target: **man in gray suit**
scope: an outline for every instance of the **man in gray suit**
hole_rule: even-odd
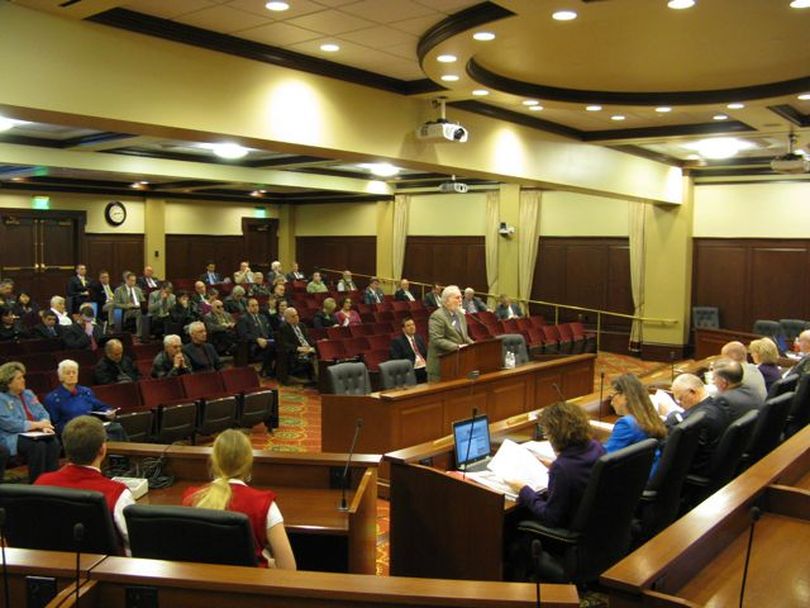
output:
[[[440,381],[440,355],[458,350],[463,347],[474,342],[468,335],[465,316],[461,309],[462,295],[458,286],[450,285],[443,289],[441,296],[441,306],[430,315],[429,322],[429,339],[427,363],[428,382]]]
[[[127,321],[134,318],[136,326],[136,331],[137,335],[141,335],[141,323],[142,319],[141,310],[141,305],[145,300],[142,290],[136,284],[136,275],[129,271],[125,276],[125,283],[117,288],[114,293],[113,302],[113,309],[122,309],[122,328],[126,325]]]

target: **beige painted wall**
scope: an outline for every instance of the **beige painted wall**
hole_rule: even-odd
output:
[[[369,203],[346,203],[302,205],[294,207],[296,236],[373,236],[377,234],[377,202]]]
[[[222,236],[233,235],[242,235],[242,229],[241,222],[244,217],[252,218],[257,217],[255,207],[233,203],[226,203],[211,201],[183,201],[171,200],[166,202],[166,234],[197,234]],[[262,203],[266,210],[266,217],[273,218],[279,218],[279,210],[277,205]]]
[[[549,191],[543,193],[539,220],[541,237],[582,236],[626,237],[628,233],[628,216],[627,203],[621,200],[560,191]]]
[[[484,236],[485,230],[486,192],[472,192],[465,194],[412,195],[409,215],[408,234],[422,236]]]
[[[695,187],[694,237],[730,238],[738,237],[761,238],[810,238],[810,183],[781,183],[730,185],[701,185]]]

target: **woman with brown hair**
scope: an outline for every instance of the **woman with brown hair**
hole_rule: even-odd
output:
[[[296,562],[283,523],[283,518],[275,500],[275,495],[272,491],[255,489],[248,486],[253,462],[253,451],[249,440],[245,434],[236,430],[230,429],[220,433],[214,443],[210,459],[210,465],[214,481],[201,488],[191,488],[184,494],[183,503],[195,507],[241,512],[248,516],[253,532],[258,562],[261,566],[295,570]]]
[[[646,389],[634,374],[623,374],[612,381],[612,388],[611,405],[620,417],[614,425],[612,433],[604,446],[608,453],[613,452],[648,438],[653,438],[660,441],[666,438],[667,434],[666,427],[657,412]],[[655,472],[660,454],[660,447],[655,454],[650,474]]]

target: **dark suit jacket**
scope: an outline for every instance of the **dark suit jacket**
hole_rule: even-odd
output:
[[[407,297],[405,290],[400,288],[395,291],[394,298],[395,300],[404,301],[411,301],[411,299]],[[409,292],[413,298],[414,302],[417,299],[412,292]]]
[[[43,323],[38,323],[40,324],[35,325],[31,331],[31,337],[37,339],[61,339],[60,327],[58,324],[54,326],[56,336],[51,334],[48,329]]]
[[[289,356],[297,354],[297,348],[301,345],[291,325],[284,323],[279,326],[277,334],[277,350],[284,353]],[[306,327],[300,322],[299,327],[305,339],[310,346],[314,346],[313,342],[308,336]]]
[[[236,330],[239,337],[240,341],[247,342],[253,344],[259,338],[272,339],[272,332],[269,323],[264,315],[257,313],[255,321],[250,314],[242,315],[236,325]]]
[[[380,303],[384,301],[384,293],[380,290],[374,290],[369,287],[363,291],[362,295],[364,303],[368,305],[374,304],[379,302]]]
[[[94,281],[91,285],[90,289],[91,291],[91,300],[97,303],[98,307],[97,312],[99,316],[107,300],[102,284],[98,281]],[[111,285],[109,285],[114,298],[115,288]]]
[[[85,276],[85,286],[82,285],[78,275],[74,275],[69,280],[67,286],[67,296],[74,298],[80,297],[81,301],[86,301],[90,299],[91,281]]]
[[[722,435],[731,422],[725,410],[720,407],[712,397],[708,397],[683,413],[674,412],[669,415],[665,421],[666,427],[671,428],[699,412],[704,412],[704,417],[698,428],[698,447],[692,462],[690,472],[697,475],[705,475],[708,471],[709,463]]]
[[[503,320],[509,318],[509,308],[511,308],[513,313],[516,317],[522,317],[523,315],[522,311],[519,305],[515,303],[511,303],[510,307],[506,307],[500,304],[496,307],[495,312],[496,317]]]
[[[297,273],[293,272],[286,273],[286,277],[288,281],[307,281],[307,276],[303,273],[299,271]]]
[[[754,393],[751,386],[747,385],[740,385],[738,388],[731,389],[719,394],[715,397],[715,401],[719,407],[723,408],[729,417],[729,423],[739,418],[749,411],[754,409],[758,409],[763,405],[763,401]]]
[[[154,276],[152,278],[156,285],[156,287],[148,287],[145,276],[139,276],[136,281],[136,285],[141,288],[142,291],[146,292],[150,292],[160,288],[162,281],[158,278]]]
[[[218,370],[223,367],[215,348],[211,344],[206,342],[201,345],[202,350],[192,343],[185,344],[182,350],[191,363],[192,372]]]
[[[213,273],[214,277],[214,282],[210,281],[208,271],[199,276],[199,280],[207,284],[208,285],[212,285],[217,284],[223,282],[220,274],[216,272]]]
[[[416,358],[409,342],[405,335],[401,335],[393,339],[390,346],[390,359],[407,359],[414,363]],[[427,348],[421,335],[417,334],[414,337],[417,348],[424,359],[427,360]]]
[[[118,365],[105,356],[96,365],[94,372],[95,384],[108,384],[117,383],[120,371],[125,374],[134,382],[138,381],[140,377],[140,373],[130,358],[124,355]]]
[[[28,338],[30,334],[19,320],[16,320],[11,327],[7,327],[0,325],[0,341],[16,341]]]
[[[441,304],[440,299],[440,295],[435,294],[432,290],[425,295],[423,301],[424,305],[430,307],[434,308],[438,308]]]
[[[83,326],[74,322],[71,326],[60,326],[60,332],[64,343],[65,349],[88,349],[91,345],[91,341]],[[93,335],[98,345],[103,336],[103,332],[98,325],[94,325],[93,330]]]

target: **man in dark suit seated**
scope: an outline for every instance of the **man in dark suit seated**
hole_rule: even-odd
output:
[[[299,383],[307,383],[313,381],[316,375],[315,348],[307,333],[306,327],[300,323],[299,315],[295,308],[289,307],[284,310],[284,318],[285,322],[280,325],[277,335],[277,373],[280,381],[284,383],[291,381]]]
[[[235,286],[230,295],[223,300],[225,310],[229,313],[245,314],[247,310],[247,301],[245,296],[246,292],[245,288],[241,286]],[[254,273],[254,282],[256,279],[256,275],[260,273]],[[251,285],[251,287],[256,284],[255,283]]]
[[[713,382],[719,392],[715,399],[716,403],[728,413],[730,423],[734,421],[750,411],[761,407],[764,402],[756,392],[754,386],[743,384],[743,369],[739,362],[730,359],[722,358],[715,361],[713,365]]]
[[[98,316],[106,324],[111,325],[114,296],[114,289],[110,283],[110,276],[108,270],[100,270],[97,281],[91,284],[91,298],[97,305]]]
[[[522,310],[518,304],[514,303],[508,295],[502,294],[499,299],[499,303],[495,310],[496,317],[501,320],[506,320],[514,318],[519,318],[523,316]]]
[[[0,307],[0,341],[11,341],[15,342],[29,337],[29,333],[14,313],[14,308],[10,305],[4,305]]]
[[[223,356],[231,354],[237,339],[235,327],[236,324],[231,314],[224,309],[223,301],[215,300],[211,304],[211,311],[203,317],[207,332],[211,337],[211,342],[216,351]]]
[[[216,272],[216,265],[214,261],[208,260],[206,267],[206,271],[200,275],[199,280],[208,285],[214,285],[218,284],[222,282],[222,278],[220,274]]]
[[[217,371],[222,368],[222,364],[215,348],[207,342],[207,331],[204,323],[198,321],[189,324],[189,334],[191,338],[191,342],[183,346],[182,350],[191,363],[192,372],[209,371]]]
[[[425,295],[423,299],[423,303],[426,307],[433,308],[438,308],[441,304],[441,298],[442,288],[438,283],[434,283],[432,289]]]
[[[61,337],[56,315],[52,310],[46,310],[40,312],[41,323],[34,326],[31,332],[31,337],[39,339],[60,339]]]
[[[122,311],[122,327],[125,327],[133,319],[136,331],[140,336],[141,330],[142,314],[141,305],[145,302],[144,292],[136,284],[136,275],[128,271],[125,275],[125,282],[114,291],[113,309],[118,309]]]
[[[461,308],[468,314],[486,311],[488,309],[481,299],[476,296],[474,290],[470,287],[465,288]]]
[[[169,334],[163,340],[164,349],[154,357],[151,373],[152,378],[159,378],[179,376],[184,374],[191,373],[192,366],[190,360],[182,351],[182,341],[179,335]]]
[[[799,347],[799,353],[802,358],[784,375],[795,374],[800,376],[806,373],[810,372],[810,329],[801,332],[797,338],[797,342]]]
[[[86,304],[81,307],[79,314],[73,315],[73,324],[69,326],[65,326],[61,327],[61,335],[66,349],[72,350],[87,349],[96,350],[103,336],[102,328],[97,324],[94,314],[94,308],[88,304]]]
[[[154,276],[154,269],[150,266],[146,266],[144,269],[144,274],[137,279],[137,286],[140,287],[143,292],[147,294],[161,287],[161,280]]]
[[[394,299],[400,301],[414,301],[416,299],[410,290],[410,285],[407,279],[403,278],[400,282],[400,286],[396,291],[394,295]]]
[[[75,269],[76,271],[75,275],[70,278],[68,282],[66,291],[70,302],[70,309],[67,313],[73,313],[79,311],[82,304],[91,300],[90,282],[86,276],[86,266],[83,264],[78,264]]]
[[[240,318],[236,327],[237,333],[240,341],[248,344],[251,360],[261,360],[262,364],[260,374],[265,377],[273,376],[273,366],[276,358],[275,345],[269,324],[264,315],[260,314],[258,301],[254,298],[250,298],[247,302],[247,313]]]
[[[124,355],[123,345],[120,340],[115,339],[111,339],[106,342],[104,349],[104,357],[98,361],[94,369],[94,376],[95,384],[107,384],[131,382],[137,382],[140,378],[140,374],[133,362],[128,356]]]
[[[300,271],[298,262],[293,262],[291,272],[287,273],[286,277],[288,281],[306,281],[307,277],[304,273]]]
[[[376,278],[372,278],[368,286],[363,292],[363,302],[368,305],[374,304],[378,304],[384,301],[384,294],[380,286],[380,281]]]
[[[411,318],[406,318],[402,320],[402,334],[393,339],[390,346],[390,359],[408,359],[413,365],[417,382],[422,383],[427,382],[426,360],[427,362],[427,350],[423,337],[416,333],[416,326],[415,321]]]
[[[698,377],[692,374],[681,374],[672,382],[672,391],[674,399],[685,411],[669,413],[664,424],[670,429],[700,412],[704,412],[704,416],[698,430],[698,447],[693,459],[690,472],[697,475],[706,475],[711,458],[719,443],[721,437],[731,422],[728,415],[715,401],[708,393],[704,384]]]

